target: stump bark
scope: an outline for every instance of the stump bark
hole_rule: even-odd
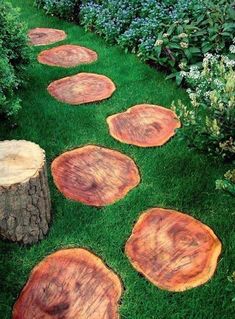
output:
[[[0,142],[0,235],[4,238],[16,242],[20,242],[26,244],[36,243],[47,233],[51,217],[51,209],[49,188],[48,186],[45,155],[44,151],[37,145],[31,142],[25,141],[17,141],[13,140]]]

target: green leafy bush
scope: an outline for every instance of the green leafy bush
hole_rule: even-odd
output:
[[[38,7],[45,9],[46,13],[51,15],[55,15],[61,18],[64,18],[68,20],[75,20],[78,18],[78,14],[80,5],[80,1],[78,0],[36,0],[35,3]]]
[[[172,77],[176,77],[177,81],[180,85],[182,78],[180,71],[185,70],[187,71],[192,64],[200,64],[205,53],[227,54],[232,41],[233,35],[235,31],[235,15],[234,0],[144,0],[79,0],[36,0],[36,4],[44,8],[47,13],[68,19],[79,20],[86,30],[91,30],[102,36],[110,43],[117,43],[126,50],[136,53],[141,59],[154,61],[170,71]]]
[[[18,11],[12,7],[9,3],[0,1],[0,77],[0,113],[9,116],[16,115],[20,107],[20,101],[17,95],[18,88],[23,82],[23,71],[30,60],[31,51],[28,45],[27,32],[25,25],[20,20]]]
[[[233,35],[235,31],[235,11],[233,7],[233,0],[196,0],[160,1],[148,0],[144,1],[138,0],[133,1],[122,0],[118,1],[114,0],[104,0],[102,1],[89,1],[81,7],[80,14],[80,20],[87,30],[92,30],[105,37],[105,39],[112,43],[118,42],[125,49],[135,53],[144,60],[152,60],[159,64],[170,71],[172,77],[176,77],[177,82],[180,83],[182,79],[180,74],[180,70],[188,70],[190,65],[195,64],[200,64],[205,53],[209,52],[219,54],[223,54],[228,53],[228,48],[232,42]]]
[[[219,155],[223,158],[234,159],[235,155],[235,69],[235,61],[223,56],[207,54],[203,60],[202,67],[200,71],[197,66],[192,66],[189,72],[180,72],[184,76],[188,84],[191,88],[187,90],[192,105],[185,105],[180,101],[172,107],[179,117],[184,125],[184,129],[180,130],[179,134],[183,136],[191,146],[194,146],[201,150],[207,151],[211,154],[215,154]],[[233,46],[229,49],[233,50]]]
[[[225,191],[235,196],[235,169],[231,170],[230,170],[224,175],[224,179],[218,180],[216,182],[216,189]]]

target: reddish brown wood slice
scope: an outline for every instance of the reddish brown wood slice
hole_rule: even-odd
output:
[[[109,269],[104,264],[100,259],[91,253],[84,249],[69,249],[61,250],[47,257],[34,268],[26,285],[22,291],[13,309],[13,319],[73,319],[77,318],[82,319],[96,319],[100,318],[115,319],[119,319],[118,308],[118,303],[122,293],[122,287],[119,278]]]
[[[133,160],[120,152],[92,145],[87,146],[66,152],[55,159],[52,164],[52,173],[54,181],[57,187],[67,198],[93,206],[103,206],[111,204],[124,197],[130,190],[138,185],[140,181],[138,169]]]
[[[180,123],[176,116],[174,112],[170,110],[160,106],[147,104],[140,104],[142,105],[137,105],[130,108],[125,112],[113,115],[107,118],[107,123],[108,123],[111,136],[123,143],[131,144],[142,147],[147,147],[160,146],[164,144],[175,134],[175,130],[180,127]]]
[[[53,82],[48,86],[48,92],[54,97],[58,100],[62,102],[75,105],[94,102],[100,101],[106,99],[112,95],[116,88],[113,82],[107,77],[103,75],[96,74],[90,73],[79,73],[79,74],[61,79]]]
[[[67,37],[66,33],[62,30],[47,28],[34,28],[36,29],[31,29],[28,33],[29,38],[30,40],[30,44],[35,46],[46,45],[52,44],[63,40]]]
[[[97,56],[96,52],[84,47],[75,45],[63,45],[58,47],[57,47],[41,52],[38,57],[38,61],[43,64],[53,66],[66,67],[64,68],[70,67],[74,67],[81,64],[85,64],[93,62],[97,60]]]
[[[143,213],[134,228],[131,236],[127,242],[125,251],[135,269],[140,272],[154,284],[160,288],[171,291],[183,291],[201,285],[210,279],[214,273],[221,250],[221,243],[211,229],[199,221],[188,215],[176,211],[158,208],[154,208]]]

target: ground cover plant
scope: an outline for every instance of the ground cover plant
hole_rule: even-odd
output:
[[[30,49],[27,42],[26,25],[20,21],[19,14],[17,10],[12,7],[10,3],[4,1],[0,1],[0,77],[0,113],[9,116],[16,115],[20,108],[20,100],[17,94],[19,86],[22,84],[23,78],[22,72],[30,61]]]
[[[78,21],[84,26],[86,30],[93,31],[102,36],[110,43],[117,43],[126,50],[136,53],[140,58],[146,61],[153,61],[158,65],[162,66],[171,73],[171,76],[175,77],[179,84],[182,80],[180,70],[188,70],[189,66],[193,64],[200,64],[205,53],[229,53],[228,49],[232,42],[235,29],[235,12],[233,0],[185,0],[175,1],[169,0],[159,1],[149,0],[145,1],[139,0],[121,0],[117,2],[116,0],[84,0],[80,2],[76,0],[56,1],[58,0],[36,0],[37,5],[44,8],[47,13]]]
[[[61,248],[74,247],[82,247],[93,251],[119,275],[125,288],[121,302],[120,313],[121,318],[150,319],[206,319],[225,319],[234,317],[234,299],[235,295],[234,270],[234,198],[222,192],[215,190],[215,181],[227,171],[232,169],[232,165],[222,163],[188,148],[185,143],[179,138],[178,134],[163,147],[157,148],[139,148],[118,142],[109,135],[106,117],[121,112],[134,105],[143,103],[158,104],[169,108],[173,100],[181,99],[184,104],[190,103],[186,93],[173,82],[165,80],[165,76],[141,62],[133,54],[126,54],[118,47],[106,44],[102,39],[91,33],[86,33],[80,26],[50,17],[46,17],[44,13],[33,6],[32,0],[14,0],[14,5],[22,7],[22,19],[28,23],[30,28],[47,27],[62,29],[68,33],[68,37],[63,43],[83,45],[97,52],[99,58],[94,64],[84,65],[71,69],[52,68],[38,63],[36,58],[43,48],[33,48],[35,59],[32,65],[23,73],[28,79],[28,85],[21,90],[20,97],[23,102],[23,107],[19,114],[18,120],[19,126],[15,129],[9,129],[4,122],[0,126],[0,139],[26,139],[37,143],[46,150],[49,172],[50,165],[57,156],[68,150],[88,144],[95,144],[114,149],[131,157],[139,168],[142,182],[124,198],[113,205],[99,209],[68,200],[58,192],[49,173],[53,219],[48,236],[37,245],[25,247],[0,240],[1,259],[0,268],[0,281],[3,288],[0,292],[0,311],[2,319],[10,319],[13,306],[33,267],[46,256]],[[181,293],[170,293],[157,288],[143,278],[133,269],[124,253],[124,246],[131,233],[133,226],[143,211],[151,207],[163,207],[188,213],[212,228],[223,244],[223,252],[214,278],[203,286]],[[93,72],[106,75],[115,83],[117,90],[111,98],[100,103],[76,107],[63,104],[52,98],[47,92],[47,86],[54,81],[79,72]]]

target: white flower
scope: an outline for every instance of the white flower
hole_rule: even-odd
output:
[[[184,62],[182,62],[179,64],[179,68],[182,70],[188,65]]]
[[[231,45],[229,48],[229,50],[231,53],[235,53],[235,45]]]
[[[163,44],[163,40],[156,40],[155,45],[156,46],[161,46]]]
[[[180,42],[180,46],[183,48],[188,48],[188,43],[184,42]]]
[[[165,38],[169,37],[169,34],[168,33],[164,33],[163,36],[163,38]]]
[[[189,36],[185,33],[182,33],[178,35],[178,38],[182,39],[180,38],[184,39],[182,38],[187,38]]]
[[[235,60],[230,60],[227,56],[223,56],[222,59],[226,66],[229,67],[234,67],[235,65]]]

